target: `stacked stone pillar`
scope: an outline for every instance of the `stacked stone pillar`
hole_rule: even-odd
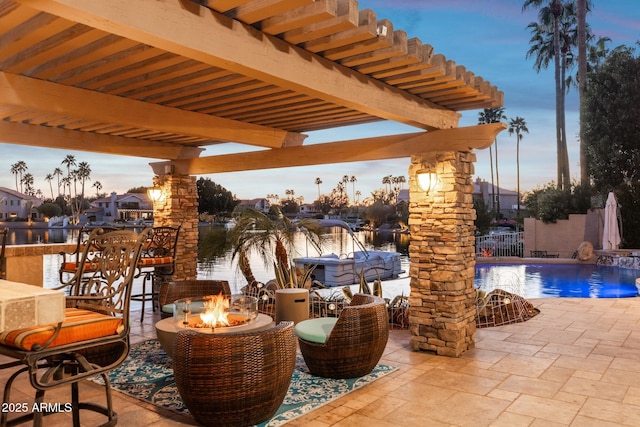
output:
[[[160,187],[163,195],[161,199],[153,202],[154,210],[154,226],[164,226],[181,227],[176,250],[176,268],[172,280],[192,280],[197,278],[198,227],[198,196],[195,177],[186,175],[170,175],[154,176],[154,186]]]
[[[413,350],[423,350],[446,356],[458,357],[474,346],[475,310],[474,269],[475,265],[474,232],[475,211],[473,207],[473,190],[472,175],[474,171],[475,154],[467,152],[443,152],[412,156],[409,171],[410,203],[409,210],[409,224],[411,239],[409,248],[411,289],[410,304],[410,330],[412,335],[410,345]],[[427,166],[435,167],[439,182],[435,189],[426,194],[417,184],[416,173]]]

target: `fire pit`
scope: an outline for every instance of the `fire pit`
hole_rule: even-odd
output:
[[[234,296],[230,299],[221,295],[219,296],[187,298],[174,301],[174,317],[166,318],[156,323],[156,331],[159,342],[168,355],[172,357],[175,344],[175,337],[179,329],[191,328],[205,334],[238,333],[269,328],[273,325],[273,320],[270,316],[258,313],[257,308],[257,298],[248,296]]]
[[[235,296],[230,299],[221,294],[192,299],[192,298],[179,299],[174,302],[174,324],[177,329],[188,328],[196,328],[202,330],[202,332],[213,332],[220,328],[224,329],[219,332],[228,332],[237,327],[247,325],[257,318],[258,313],[257,306],[257,298],[249,296]]]

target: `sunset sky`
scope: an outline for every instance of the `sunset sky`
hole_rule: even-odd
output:
[[[505,114],[510,119],[517,116],[525,118],[529,131],[521,142],[521,187],[523,191],[556,180],[556,156],[553,69],[543,70],[539,75],[533,68],[533,59],[526,59],[530,36],[526,26],[537,18],[536,11],[522,12],[522,0],[359,0],[359,9],[373,9],[379,19],[388,18],[396,28],[406,31],[408,38],[417,37],[425,44],[433,45],[435,53],[440,53],[490,82],[505,93]],[[356,176],[355,188],[366,198],[374,189],[382,188],[382,177],[406,175],[410,159],[346,163],[321,166],[276,169],[260,171],[206,175],[242,199],[264,197],[268,194],[277,194],[284,198],[286,189],[292,189],[308,203],[317,198],[318,188],[314,183],[316,176],[323,181],[320,188],[323,193],[329,193],[344,175]],[[0,186],[15,189],[15,177],[10,172],[11,165],[20,160],[25,161],[38,189],[50,197],[49,185],[43,178],[61,164],[66,155],[73,154],[78,162],[85,161],[91,165],[91,181],[100,181],[103,187],[102,192],[123,192],[132,187],[151,185],[152,172],[147,159],[28,147],[0,143]],[[640,37],[640,3],[636,0],[593,0],[593,9],[587,20],[597,38],[604,36],[611,38],[610,49],[620,45],[635,46]],[[310,133],[305,144],[317,143],[417,131],[410,127],[390,122],[342,128]],[[515,135],[510,137],[506,131],[498,135],[500,186],[509,189],[516,189]],[[567,130],[571,177],[579,177],[577,91],[572,89],[567,99]],[[474,176],[490,181],[489,150],[481,150],[477,152],[476,172]],[[460,126],[477,125],[479,110],[463,111]],[[237,150],[220,145],[207,149],[202,156],[221,154]]]

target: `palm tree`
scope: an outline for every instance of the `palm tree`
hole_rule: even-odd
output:
[[[22,192],[23,174],[28,168],[24,161],[19,161],[11,166],[11,173],[15,175],[16,185],[16,191]]]
[[[522,138],[522,132],[529,133],[525,120],[521,117],[517,116],[511,119],[509,123],[508,132],[511,136],[515,133],[517,141],[516,159],[517,161],[517,212],[518,218],[520,215],[520,174],[519,151],[519,145]]]
[[[292,189],[286,189],[285,192],[289,199],[293,199],[294,194],[295,196],[295,191]]]
[[[586,23],[587,5],[587,0],[577,0],[577,22],[578,26],[577,30],[578,44],[578,77],[580,106],[579,113],[580,158],[580,181],[582,185],[586,185],[588,181],[588,169],[586,151],[586,145],[584,141],[584,128],[582,108],[582,104],[584,92],[586,86],[587,62],[587,27]]]
[[[96,197],[99,197],[99,192],[103,187],[100,181],[95,181],[92,186],[92,187],[96,188]]]
[[[352,175],[349,179],[349,181],[352,185],[352,190],[353,202],[355,205],[355,183],[357,182],[357,178],[356,177]]]
[[[50,188],[51,196],[52,200],[54,199],[52,185],[51,183],[54,178],[53,174],[47,174],[44,179],[46,180],[44,181],[48,181]]]
[[[249,254],[254,252],[258,254],[266,266],[272,263],[280,271],[289,271],[291,262],[288,254],[293,253],[296,233],[299,229],[304,228],[306,232],[318,239],[322,239],[323,231],[318,220],[304,219],[294,223],[282,213],[280,209],[276,208],[272,210],[273,215],[269,215],[253,209],[246,210],[243,215],[236,219],[236,225],[229,233],[228,237],[233,248],[232,259],[238,256],[238,265],[249,284],[253,286],[256,282],[249,264]]]
[[[494,141],[495,151],[495,170],[496,184],[493,183],[493,166],[491,167],[492,189],[492,197],[496,211],[497,219],[500,219],[500,190],[499,179],[498,156],[498,142],[497,137]],[[502,120],[506,120],[507,118],[504,114],[504,107],[499,107],[497,108],[493,108],[485,109],[479,113],[479,118],[478,123],[483,124],[498,123]],[[490,163],[491,161],[491,150],[490,152]],[[497,199],[496,196],[496,189],[497,191]]]
[[[396,178],[398,178],[398,182],[400,185],[400,190],[402,190],[406,181],[406,177],[404,176],[400,176]]]
[[[31,173],[27,173],[22,176],[21,183],[21,191],[24,187],[24,194],[31,195],[31,196],[35,194],[35,191],[33,187],[34,182],[34,178],[32,174]]]
[[[86,162],[80,162],[78,165],[78,169],[76,170],[76,174],[81,184],[81,198],[84,199],[85,187],[85,182],[90,179],[91,170],[90,165]]]
[[[556,123],[558,188],[565,189],[570,188],[570,179],[565,120],[565,95],[567,88],[566,70],[572,63],[573,58],[572,49],[577,43],[577,16],[576,5],[574,1],[564,2],[560,0],[524,0],[523,11],[531,6],[540,8],[538,16],[541,23],[531,23],[528,27],[533,35],[530,41],[531,46],[526,57],[536,56],[534,67],[538,73],[541,68],[546,68],[551,60],[554,64],[554,70],[556,97]]]
[[[72,178],[71,173],[71,168],[72,166],[76,166],[76,163],[75,156],[71,155],[67,155],[63,161],[62,160],[61,164],[66,166],[67,170],[66,182],[64,179],[62,183],[65,183],[69,190],[69,197],[71,197],[71,182]]]
[[[53,174],[53,175],[57,177],[57,186],[58,196],[60,196],[60,185],[61,187],[60,181],[60,177],[64,176],[63,175],[63,171],[59,168],[55,168]]]
[[[318,177],[316,177],[315,180],[315,184],[317,185],[318,189],[318,201],[320,198],[320,185],[324,182]]]
[[[392,180],[392,175],[388,175],[382,178],[382,184],[389,187],[389,191],[388,189],[389,193],[390,191]]]

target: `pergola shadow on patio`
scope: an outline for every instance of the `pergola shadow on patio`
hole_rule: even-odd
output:
[[[410,157],[409,170],[411,248],[411,347],[457,357],[473,346],[474,323],[472,174],[475,157],[471,150],[486,148],[506,126],[500,123],[458,128],[459,111],[503,106],[503,93],[484,79],[440,54],[431,46],[397,28],[370,10],[359,10],[356,0],[200,0],[0,0],[0,132],[2,142],[150,158],[155,182],[166,196],[154,204],[155,225],[182,226],[183,233],[178,246],[175,279],[195,279],[196,275],[197,220],[197,193],[194,175],[271,168]],[[304,145],[306,132],[386,120],[416,127],[413,133]],[[425,169],[438,173],[438,186],[427,193],[418,187],[415,174]],[[256,151],[200,156],[204,148],[211,154],[231,143],[256,147]]]

